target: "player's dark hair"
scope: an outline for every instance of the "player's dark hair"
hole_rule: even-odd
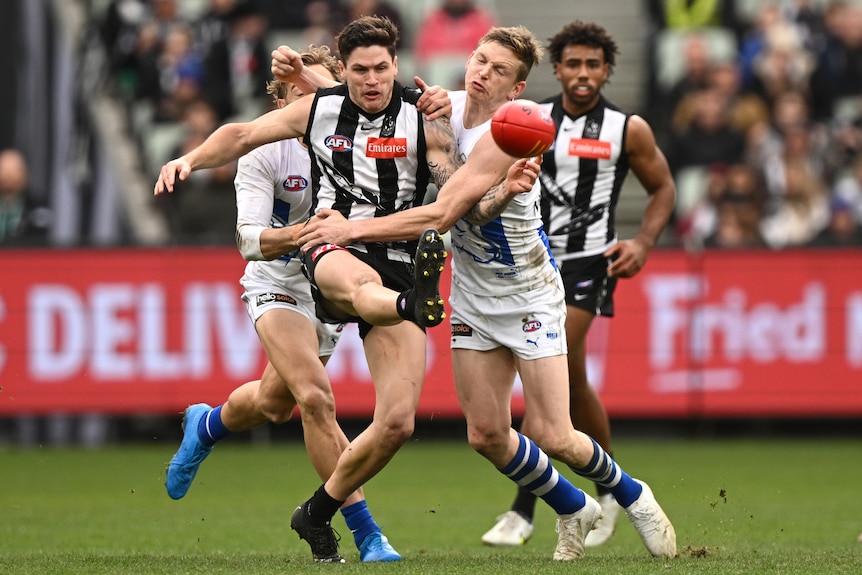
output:
[[[364,16],[352,21],[343,28],[336,38],[339,56],[342,61],[346,61],[354,50],[361,47],[380,46],[386,48],[390,55],[394,58],[396,54],[396,48],[399,38],[398,28],[388,18],[376,16]]]
[[[478,45],[482,45],[491,42],[496,43],[511,50],[522,64],[515,81],[522,81],[526,79],[533,66],[538,65],[541,61],[543,51],[541,46],[530,30],[523,26],[516,26],[512,27],[493,27],[479,40]]]
[[[561,62],[563,50],[569,45],[579,45],[602,49],[605,63],[609,66],[609,75],[612,75],[616,60],[616,56],[619,52],[618,45],[610,34],[602,27],[595,23],[587,23],[577,20],[565,25],[555,36],[549,38],[547,48],[553,65]]]

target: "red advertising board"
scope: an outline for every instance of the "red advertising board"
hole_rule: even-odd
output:
[[[678,251],[654,251],[645,270],[634,279],[621,281],[616,294],[617,318],[596,320],[588,341],[588,370],[612,417],[668,417],[862,415],[862,253],[856,251],[710,252],[695,256]],[[235,386],[258,377],[266,361],[239,294],[243,261],[230,247],[132,250],[16,250],[0,252],[0,416],[53,413],[176,413],[192,402],[222,403]],[[355,328],[350,326],[327,368],[333,383],[340,417],[370,416],[373,409],[373,389]],[[460,417],[460,411],[452,383],[447,324],[429,330],[428,372],[420,406],[420,417]],[[513,410],[521,414],[524,403],[516,388]]]
[[[230,248],[185,248],[181,249],[30,251],[0,251],[0,415],[97,412],[117,414],[148,413],[175,413],[196,402],[223,403],[236,386],[259,377],[267,360],[240,297],[242,290],[238,282],[246,262]],[[350,325],[327,367],[335,390],[339,416],[368,416],[373,412],[374,392],[355,325]],[[461,416],[452,384],[447,326],[429,331],[428,375],[419,415]]]

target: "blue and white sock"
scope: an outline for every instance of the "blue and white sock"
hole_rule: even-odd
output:
[[[518,450],[511,462],[498,470],[516,483],[542,499],[559,515],[571,514],[583,508],[586,502],[585,494],[558,473],[545,453],[528,438],[518,432],[519,444]]]
[[[612,458],[602,448],[594,439],[590,438],[593,444],[594,452],[592,459],[584,468],[570,467],[575,473],[608,489],[620,505],[625,508],[635,501],[640,495],[642,491],[642,486],[620,468]]]
[[[367,507],[366,501],[363,500],[349,506],[341,508],[341,512],[345,520],[347,526],[353,534],[355,543],[358,548],[368,535],[381,531],[380,527],[376,523]]]
[[[211,447],[218,441],[231,434],[232,432],[226,428],[221,419],[222,405],[210,410],[199,420],[197,433],[200,441],[205,447]]]

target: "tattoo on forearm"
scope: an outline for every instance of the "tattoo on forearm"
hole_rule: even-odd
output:
[[[482,225],[487,223],[499,216],[505,209],[508,204],[504,193],[505,187],[505,182],[501,182],[489,190],[470,210],[465,216],[466,220],[475,225]]]

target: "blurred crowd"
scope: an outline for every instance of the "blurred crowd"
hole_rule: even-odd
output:
[[[739,10],[727,10],[729,2],[712,2],[713,11],[671,10],[676,8],[710,3],[651,2],[653,69],[654,79],[647,117],[662,135],[661,142],[677,182],[678,195],[673,232],[676,240],[688,246],[728,248],[823,246],[862,246],[862,2],[762,1],[748,25],[738,20]],[[665,65],[673,66],[669,49],[676,48],[679,60],[676,76],[659,78]]]
[[[413,26],[401,8],[411,4],[378,0],[207,0],[201,12],[190,17],[180,0],[111,0],[100,30],[124,99],[136,110],[136,123],[144,140],[141,144],[150,173],[155,173],[162,163],[195,147],[222,122],[252,118],[270,109],[272,103],[264,88],[270,77],[270,51],[283,41],[298,50],[312,44],[335,47],[335,36],[346,23],[366,13],[389,17],[401,30],[401,49],[417,55],[417,65],[431,65],[438,58],[453,58],[463,62],[480,37],[497,22],[491,12],[471,0],[439,0],[437,8],[422,14],[421,26]],[[172,195],[158,198],[174,238],[181,242],[232,243],[235,212],[233,185],[236,163],[217,169],[197,172]]]
[[[665,245],[726,248],[817,246],[862,246],[862,1],[767,0],[645,0],[649,62],[647,90],[640,113],[651,123],[670,164],[678,186],[677,208]],[[346,22],[362,14],[387,15],[401,30],[402,81],[417,72],[431,82],[457,89],[466,56],[488,28],[499,23],[489,3],[470,0],[439,0],[422,4],[408,0],[107,0],[97,22],[118,94],[127,105],[147,173],[154,174],[164,162],[195,147],[223,122],[254,117],[272,107],[266,92],[271,50],[283,40],[300,49],[310,44],[334,46],[334,37]],[[173,240],[179,243],[233,243],[235,163],[216,169],[197,172],[172,195],[158,198]],[[0,160],[0,243],[48,227],[51,214],[26,206],[26,163],[9,151]],[[742,3],[757,8],[741,19]]]

